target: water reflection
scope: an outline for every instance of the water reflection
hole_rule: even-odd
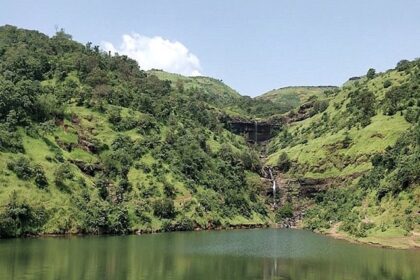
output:
[[[0,245],[0,279],[420,279],[420,251],[411,251],[384,249],[352,244],[328,238],[304,231],[292,230],[261,229],[233,231],[177,233],[137,236],[113,237],[91,237],[1,240]]]

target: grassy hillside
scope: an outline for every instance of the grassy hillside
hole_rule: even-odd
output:
[[[273,166],[290,167],[286,175],[292,178],[311,178],[328,185],[329,189],[317,196],[315,207],[307,214],[305,225],[311,229],[328,230],[337,223],[339,231],[360,238],[365,238],[370,241],[386,236],[409,235],[411,231],[419,231],[420,219],[419,215],[420,197],[419,187],[420,181],[419,164],[420,154],[419,129],[420,101],[420,64],[418,60],[413,62],[401,61],[396,68],[385,73],[369,75],[355,81],[348,82],[338,91],[328,92],[326,99],[329,105],[324,109],[308,119],[292,124],[270,143],[268,164]]]
[[[268,222],[267,208],[260,188],[258,155],[250,149],[244,139],[225,130],[219,120],[221,105],[211,102],[217,99],[239,99],[237,94],[219,82],[208,78],[194,78],[198,85],[182,87],[140,70],[136,62],[124,56],[110,56],[89,43],[85,46],[72,40],[69,35],[61,31],[51,38],[38,32],[3,26],[0,32],[0,237],[6,237],[45,233],[124,233],[138,231],[173,230],[191,230],[195,228],[212,228],[243,224],[263,224]]]
[[[218,101],[222,103],[227,104],[231,103],[241,98],[241,95],[236,91],[225,84],[220,80],[208,77],[201,76],[193,77],[188,77],[173,73],[169,73],[161,70],[149,70],[148,73],[155,75],[162,80],[169,80],[174,88],[177,88],[182,90],[191,89],[195,89],[199,92],[207,97],[209,101]]]
[[[261,100],[268,100],[274,103],[283,104],[291,109],[295,108],[302,104],[314,99],[322,99],[326,97],[325,91],[333,91],[337,89],[337,87],[331,86],[292,86],[272,90],[265,93],[255,98]]]
[[[177,74],[167,72],[160,70],[150,70],[148,73],[156,76],[162,80],[170,81],[173,89],[182,92],[188,92],[203,101],[211,105],[215,108],[232,117],[238,117],[248,119],[263,119],[282,114],[298,106],[289,104],[289,99],[285,96],[285,102],[279,102],[266,98],[252,98],[248,96],[242,96],[236,91],[225,84],[220,80],[208,77],[188,77]]]

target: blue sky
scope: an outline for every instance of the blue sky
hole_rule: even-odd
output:
[[[25,28],[39,30],[50,35],[55,34],[55,26],[62,27],[77,40],[83,43],[90,41],[107,49],[132,55],[149,68],[155,66],[186,74],[201,74],[221,79],[244,95],[254,96],[274,88],[292,85],[340,85],[352,76],[363,75],[370,66],[380,71],[393,67],[399,60],[420,57],[420,0],[354,0],[350,1],[310,0],[268,0],[264,1],[238,0],[227,0],[199,1],[195,0],[165,1],[161,0],[137,1],[74,0],[70,1],[46,0],[1,0],[0,11],[0,25],[10,24]]]

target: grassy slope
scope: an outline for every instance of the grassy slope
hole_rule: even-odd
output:
[[[388,146],[393,145],[402,132],[407,130],[411,125],[400,115],[386,116],[380,111],[379,114],[372,118],[371,124],[363,128],[358,127],[354,127],[349,130],[345,128],[338,131],[334,128],[330,128],[319,137],[305,131],[311,127],[318,126],[323,123],[321,113],[302,121],[294,123],[289,127],[289,131],[297,138],[305,138],[308,142],[304,144],[299,144],[294,146],[290,146],[283,149],[279,148],[281,139],[279,138],[275,139],[270,143],[271,147],[275,152],[269,155],[268,164],[275,165],[279,155],[283,152],[287,153],[291,159],[299,165],[306,166],[301,171],[302,175],[309,177],[325,178],[343,175],[350,175],[356,172],[364,171],[370,168],[370,155],[382,151]],[[329,115],[330,120],[337,120],[337,124],[341,125],[349,120],[341,118],[341,114],[345,111],[345,107],[348,102],[347,95],[357,87],[353,83],[347,83],[336,96],[328,97],[329,102],[329,106],[326,111]],[[384,80],[390,80],[395,84],[401,84],[406,78],[400,72],[392,71],[368,81],[368,87],[374,92],[379,104],[384,97],[386,89],[382,87]],[[335,149],[344,138],[346,131],[353,140],[353,142],[349,149]],[[339,166],[339,162],[343,160],[345,156],[349,162],[355,162],[352,164]],[[334,104],[340,104],[342,108],[336,109]],[[339,161],[337,164],[333,164],[335,159]]]
[[[23,138],[25,154],[33,164],[39,164],[43,167],[50,185],[47,192],[37,188],[32,181],[25,181],[20,179],[6,167],[7,163],[17,158],[20,154],[0,152],[0,205],[6,204],[12,192],[16,191],[21,199],[29,201],[33,204],[42,204],[52,216],[44,227],[44,233],[58,233],[64,229],[70,232],[77,232],[77,222],[73,217],[74,206],[70,202],[72,193],[78,193],[85,188],[78,183],[83,180],[90,193],[96,193],[93,178],[83,173],[73,163],[71,167],[75,178],[67,181],[68,191],[64,192],[54,185],[54,172],[58,169],[59,163],[49,161],[48,157],[53,158],[54,154],[49,145],[41,138],[34,138],[30,136],[21,128],[20,133]],[[59,146],[58,142],[69,144],[78,144],[79,135],[93,137],[110,146],[118,134],[128,136],[133,140],[143,137],[135,129],[122,132],[115,131],[105,115],[96,111],[75,105],[70,105],[67,112],[77,116],[80,122],[76,124],[68,121],[54,129],[53,133],[44,135],[57,149]],[[162,220],[154,216],[152,212],[142,213],[151,219],[150,223],[144,223],[135,217],[135,211],[138,203],[141,203],[140,194],[147,186],[153,186],[158,193],[163,193],[162,179],[134,166],[138,163],[152,169],[157,160],[149,153],[142,157],[129,169],[128,178],[133,187],[125,203],[132,218],[131,224],[132,230],[160,230],[162,226]],[[198,186],[196,193],[192,193],[184,184],[183,180],[179,178],[177,174],[171,172],[170,166],[164,166],[166,171],[163,176],[170,183],[175,187],[176,196],[174,200],[176,210],[186,216],[195,220],[200,226],[205,227],[208,221],[220,217],[211,211],[207,211],[202,215],[198,215],[193,207],[186,211],[185,205],[190,203],[197,204],[197,194],[218,196],[217,192]],[[208,144],[214,153],[224,144],[231,145],[232,149],[239,151],[246,146],[244,139],[225,131],[224,136],[214,141],[215,137],[210,137]],[[65,160],[81,160],[88,163],[100,163],[101,154],[96,155],[78,147],[69,152],[59,147]],[[240,216],[228,218],[221,217],[221,225],[260,224],[268,222],[267,217],[254,213],[250,219]],[[255,181],[255,177],[260,178],[256,174],[249,172],[246,177],[251,181]],[[161,131],[165,132],[165,126]],[[211,130],[206,132],[212,134]]]
[[[329,86],[292,86],[290,87],[286,87],[272,90],[265,93],[255,98],[257,99],[266,100],[270,100],[277,103],[286,103],[291,104],[294,108],[305,102],[310,98],[314,96],[320,98],[325,98],[324,91],[334,89],[337,87]]]
[[[330,117],[328,121],[322,120],[322,114],[318,114],[310,118],[293,124],[288,128],[294,139],[293,144],[283,147],[281,135],[272,141],[269,148],[272,153],[268,157],[267,164],[275,166],[280,155],[285,152],[293,162],[292,169],[289,173],[290,178],[297,177],[316,178],[329,180],[340,177],[348,178],[343,185],[352,186],[357,183],[359,175],[372,169],[371,156],[378,153],[383,153],[386,148],[394,145],[399,137],[406,131],[412,127],[399,112],[392,116],[385,116],[381,110],[371,120],[371,124],[365,127],[353,127],[349,130],[346,128],[340,129],[348,120],[342,117],[349,101],[347,97],[359,84],[365,82],[365,77],[357,83],[353,81],[347,82],[336,96],[328,97],[329,105],[326,111]],[[376,225],[367,231],[367,237],[356,238],[343,231],[338,230],[338,226],[325,231],[333,235],[364,242],[380,244],[386,246],[407,248],[419,245],[418,233],[420,229],[419,225],[414,222],[414,235],[410,235],[398,221],[405,221],[408,211],[419,212],[420,199],[419,186],[414,186],[412,191],[403,191],[396,197],[387,197],[378,203],[376,199],[376,192],[374,191],[364,198],[361,205],[352,209],[367,221]],[[398,86],[410,78],[407,73],[392,70],[382,74],[367,82],[367,87],[374,93],[377,100],[377,104],[382,105],[386,90],[383,86],[385,80],[391,81],[393,86]],[[347,134],[353,141],[348,148],[342,148],[342,142]],[[312,127],[321,127],[320,133],[312,133]],[[324,122],[336,124],[322,130]]]
[[[224,85],[223,81],[208,77],[202,76],[187,77],[179,74],[171,73],[160,70],[149,70],[148,73],[155,75],[162,80],[167,80],[171,81],[173,86],[176,86],[176,81],[181,81],[185,89],[189,89],[196,88],[203,92],[214,97],[229,99],[237,99],[241,97],[239,93],[225,84]]]

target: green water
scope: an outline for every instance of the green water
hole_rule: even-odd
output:
[[[420,279],[420,250],[394,250],[353,244],[300,230],[268,229],[206,232],[171,233],[137,236],[112,236],[0,240],[0,279],[160,279],[378,279]]]

